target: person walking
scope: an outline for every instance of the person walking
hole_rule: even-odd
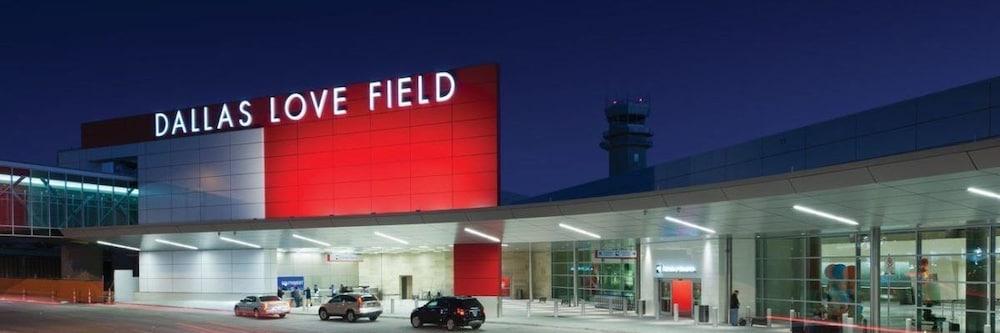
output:
[[[291,295],[295,303],[295,307],[301,307],[302,305],[302,297],[301,292],[298,287],[294,287],[292,291]]]
[[[307,286],[304,290],[305,304],[306,309],[308,310],[311,308],[312,304],[312,291]]]
[[[734,290],[731,296],[730,303],[729,316],[730,322],[732,326],[738,326],[739,322],[739,310],[740,304],[738,296],[739,292],[738,290]]]

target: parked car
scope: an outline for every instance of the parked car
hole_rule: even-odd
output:
[[[234,306],[234,314],[238,316],[245,315],[251,315],[256,318],[263,316],[277,316],[282,319],[290,312],[290,308],[288,302],[283,300],[276,296],[247,296]]]
[[[375,296],[368,294],[341,294],[333,297],[326,303],[320,306],[318,313],[321,320],[327,320],[333,316],[337,316],[349,322],[355,322],[360,317],[366,317],[371,321],[375,321],[381,315],[382,311],[381,305],[379,301]]]
[[[427,324],[444,325],[449,331],[454,330],[459,327],[468,326],[475,330],[480,328],[485,323],[485,312],[483,306],[477,299],[469,297],[439,297],[414,310],[411,314],[410,319],[411,324],[415,329]]]

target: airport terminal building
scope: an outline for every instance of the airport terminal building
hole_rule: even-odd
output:
[[[501,201],[499,66],[488,64],[192,107],[82,124],[81,148],[58,152],[58,167],[0,162],[0,232],[17,240],[55,244],[28,254],[53,276],[80,277],[79,261],[101,266],[91,275],[116,276],[112,284],[120,300],[233,301],[247,294],[276,292],[282,286],[366,288],[384,299],[426,298],[432,295],[468,295],[496,301],[487,315],[500,315],[501,302],[548,299],[568,307],[603,307],[650,317],[696,317],[701,306],[728,310],[731,292],[738,290],[745,315],[820,314],[875,326],[903,328],[908,320],[925,330],[946,326],[973,333],[995,328],[1000,251],[995,221],[1000,211],[1000,81],[984,80],[664,163],[647,165],[649,103],[640,99],[612,101],[604,111],[610,125],[601,147],[609,151],[609,177],[529,198]]]

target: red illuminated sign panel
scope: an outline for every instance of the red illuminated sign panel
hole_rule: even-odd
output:
[[[385,101],[377,100],[370,112],[369,83],[354,84],[346,86],[347,112],[343,117],[304,120],[265,128],[265,155],[266,217],[313,216],[422,211],[495,206],[498,200],[498,117],[497,113],[498,93],[497,66],[488,65],[453,70],[456,84],[454,94],[447,102],[389,108]],[[423,75],[425,83],[433,81],[433,73]]]
[[[491,64],[293,93],[84,124],[82,129],[83,147],[88,148],[262,127],[264,132],[265,178],[265,214],[267,218],[320,216],[422,211],[496,206],[498,198],[498,67]]]

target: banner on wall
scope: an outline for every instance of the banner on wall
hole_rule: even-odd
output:
[[[304,278],[303,276],[278,276],[277,279],[277,285],[278,289],[291,290],[294,288],[304,289],[305,285]]]

